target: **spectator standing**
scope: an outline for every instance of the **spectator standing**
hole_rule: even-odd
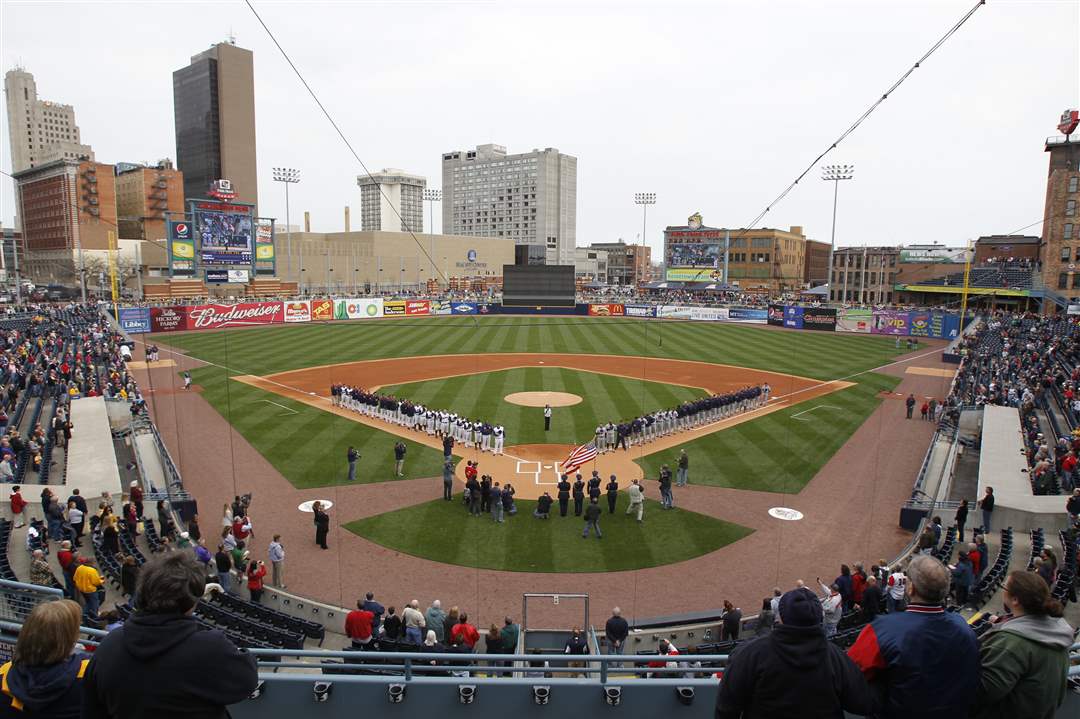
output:
[[[612,615],[607,621],[605,625],[605,635],[607,642],[609,654],[622,655],[624,652],[625,643],[629,632],[629,627],[627,622],[621,615],[621,609],[617,606],[612,609]]]
[[[406,640],[419,646],[422,642],[425,634],[426,626],[426,622],[424,614],[419,609],[419,604],[418,600],[414,599],[403,609],[402,618],[404,623]]]
[[[882,604],[882,592],[876,576],[870,576],[867,579],[860,604],[864,621],[869,622],[873,621],[881,612]]]
[[[83,610],[86,620],[93,624],[97,624],[101,598],[99,594],[99,589],[103,594],[104,581],[97,570],[92,559],[83,558],[73,574],[73,582],[77,591],[82,595],[84,605]]]
[[[2,713],[7,716],[46,717],[53,719],[78,719],[82,706],[83,680],[90,658],[76,649],[80,631],[80,609],[77,603],[70,600],[40,603],[25,619],[14,648],[13,659],[0,666],[0,682],[4,699],[7,705]]]
[[[247,584],[252,602],[259,603],[264,589],[263,580],[267,573],[263,560],[249,562],[246,570],[247,580]]]
[[[767,636],[736,649],[729,660],[717,700],[716,719],[741,719],[751,717],[842,717],[844,711],[859,715],[870,715],[872,707],[871,693],[858,669],[839,647],[827,641],[822,630],[822,609],[818,598],[807,588],[798,588],[783,594],[779,604],[779,625]]]
[[[818,583],[822,589],[823,595],[821,601],[822,605],[825,636],[830,637],[835,636],[840,621],[843,613],[843,599],[837,584],[826,585],[818,579]]]
[[[367,592],[363,604],[363,609],[373,612],[373,631],[376,636],[379,634],[382,621],[382,617],[386,610],[382,604],[375,600],[373,592]]]
[[[1009,719],[1022,716],[1051,719],[1065,698],[1070,646],[1073,642],[1073,629],[1062,617],[1062,604],[1052,598],[1044,583],[1028,572],[1014,571],[1008,576],[1004,589],[1004,603],[1010,614],[996,623],[980,640],[979,686],[973,714],[974,719]]]
[[[564,647],[564,653],[571,656],[586,656],[589,652],[588,645],[583,633],[580,628],[574,627]],[[582,668],[585,664],[584,660],[576,659],[568,662],[569,668]],[[570,672],[567,676],[572,677],[581,676],[576,672]]]
[[[770,598],[767,597],[763,599],[762,606],[758,616],[757,625],[755,631],[755,637],[763,636],[771,632],[775,625],[775,616]]]
[[[741,609],[735,607],[732,602],[728,600],[724,600],[723,605],[723,612],[721,616],[721,638],[725,641],[737,641],[740,633],[742,616]]]
[[[888,613],[900,612],[904,611],[906,604],[907,576],[897,567],[888,577],[887,584],[886,607]]]
[[[500,631],[502,641],[503,653],[513,654],[516,651],[520,634],[519,628],[512,618],[508,616],[504,618],[504,624]]]
[[[940,561],[928,555],[916,555],[909,564],[907,571],[907,593],[910,600],[905,611],[879,617],[863,630],[847,654],[860,667],[875,693],[874,715],[883,719],[951,719],[966,716],[974,699],[978,682],[978,649],[974,633],[960,614],[944,611],[943,604],[949,590],[949,571]]]
[[[15,528],[20,528],[25,526],[26,522],[26,509],[28,502],[21,496],[21,488],[18,484],[11,488],[10,503]]]
[[[356,609],[347,614],[345,624],[345,633],[351,640],[353,647],[359,649],[370,648],[374,632],[374,613],[364,608],[364,602],[358,600]]]
[[[479,634],[477,629],[468,622],[468,614],[463,612],[460,615],[458,623],[454,625],[451,631],[451,641],[460,643],[467,647],[471,653],[474,649],[476,644],[479,640]]]
[[[952,570],[952,577],[956,600],[957,604],[962,607],[967,604],[971,588],[974,582],[974,574],[969,553],[960,552],[957,564]]]
[[[214,559],[218,582],[226,593],[231,593],[231,570],[232,566],[231,559],[223,544],[219,544]]]
[[[404,634],[402,618],[396,614],[396,607],[390,606],[387,611],[382,623],[383,630],[381,635],[388,640],[396,640],[403,637]]]
[[[30,571],[30,580],[32,584],[47,587],[51,587],[53,582],[53,575],[49,564],[42,550],[38,549],[33,550]]]
[[[985,534],[991,531],[991,519],[995,504],[995,499],[992,487],[987,487],[984,496],[979,502],[979,507],[982,512],[983,524],[981,533]]]
[[[134,604],[136,599],[137,587],[137,583],[140,567],[137,563],[135,557],[129,555],[124,557],[121,563],[121,576],[120,578],[122,591],[129,599],[129,604]]]
[[[406,445],[400,440],[394,444],[395,469],[396,477],[403,477],[403,469],[404,461],[407,450]]]
[[[440,600],[435,599],[425,612],[425,624],[429,631],[433,631],[438,642],[444,642],[445,636],[445,629],[444,624],[446,617],[446,613],[442,610]]]
[[[191,615],[204,590],[205,576],[189,552],[173,552],[153,558],[143,566],[136,612],[120,627],[109,633],[101,642],[86,672],[82,719],[122,719],[182,714],[210,719],[223,719],[228,716],[226,706],[245,700],[259,683],[254,656],[239,649],[219,631],[203,629]]]
[[[969,511],[969,507],[967,499],[962,499],[954,518],[954,522],[957,528],[957,542],[964,542],[965,527]]]
[[[280,540],[282,535],[276,533],[273,537],[268,549],[268,556],[271,562],[272,572],[272,584],[282,589],[286,588],[284,581],[284,572],[285,550]]]

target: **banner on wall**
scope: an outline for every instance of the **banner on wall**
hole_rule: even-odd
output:
[[[691,313],[691,308],[673,305],[659,305],[656,309],[657,317],[663,318],[684,319],[690,319]]]
[[[255,234],[255,266],[257,274],[274,274],[275,268],[274,229],[272,220],[260,219],[256,221]]]
[[[452,314],[452,302],[444,300],[439,300],[437,301],[431,301],[430,306],[430,314],[435,315],[448,315]]]
[[[326,298],[316,299],[310,301],[310,305],[311,321],[329,321],[334,319],[334,305],[333,300]]]
[[[193,276],[195,272],[195,244],[192,232],[191,224],[186,221],[175,221],[169,220],[167,224],[169,263],[170,274],[174,276]]]
[[[909,313],[889,310],[879,310],[873,312],[873,318],[872,333],[876,334],[897,335],[909,335]]]
[[[794,329],[803,329],[803,320],[804,308],[799,306],[784,306],[783,327]]]
[[[477,314],[477,303],[461,302],[453,302],[451,305],[451,314],[458,315],[470,315]]]
[[[624,305],[624,312],[625,316],[634,317],[652,318],[656,316],[656,309],[654,306],[634,305]]]
[[[590,304],[588,307],[588,314],[591,316],[622,316],[625,314],[623,304]]]
[[[404,316],[406,313],[406,306],[404,301],[395,300],[391,301],[383,301],[383,316]]]
[[[381,317],[383,313],[383,298],[367,298],[363,299],[334,299],[334,320],[364,319]]]
[[[230,305],[211,304],[188,307],[188,329],[196,330],[273,324],[282,322],[282,304],[278,302],[255,302]]]
[[[304,301],[302,302],[288,302],[284,303],[284,322],[291,323],[307,322],[311,321],[310,302]]]
[[[426,300],[409,300],[405,302],[405,314],[409,316],[416,316],[429,315],[431,308],[431,302]]]
[[[864,309],[842,309],[837,316],[837,331],[863,333],[870,333],[873,325],[873,311]]]
[[[774,326],[784,326],[784,305],[774,305],[770,304],[767,309],[767,324]]]
[[[826,331],[835,331],[837,327],[837,313],[835,309],[829,308],[803,308],[802,325],[804,329]]]
[[[130,334],[142,334],[151,332],[151,317],[150,308],[140,307],[135,308],[120,308],[119,313],[118,322],[122,330]]]
[[[943,326],[943,332],[942,337],[946,339],[954,339],[957,337],[961,327],[961,320],[959,314],[947,314],[944,319]]]
[[[909,331],[912,336],[933,337],[940,338],[944,336],[944,314],[937,312],[920,312],[909,312]]]
[[[167,332],[188,330],[188,307],[178,306],[172,307],[158,307],[150,308],[151,314],[151,328],[152,332]]]
[[[747,322],[766,322],[768,318],[768,310],[763,308],[762,309],[752,308],[729,308],[728,313],[730,321]]]
[[[486,303],[478,303],[476,307],[477,314],[485,315],[492,314],[497,314],[499,306],[494,304]]]
[[[690,319],[700,321],[727,321],[729,318],[729,313],[727,308],[692,307],[690,313]]]

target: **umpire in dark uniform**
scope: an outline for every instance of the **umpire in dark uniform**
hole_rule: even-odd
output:
[[[616,475],[612,474],[605,488],[609,510],[609,513],[615,513],[619,487],[617,480]]]
[[[576,476],[576,479],[573,485],[573,495],[575,516],[581,516],[583,510],[583,506],[585,489],[585,484],[579,472]]]
[[[564,517],[567,516],[568,503],[570,495],[571,485],[565,474],[563,474],[557,486],[560,509],[560,516]]]

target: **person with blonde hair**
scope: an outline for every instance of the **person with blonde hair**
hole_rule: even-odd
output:
[[[27,617],[19,633],[12,660],[0,666],[0,684],[6,706],[5,715],[18,713],[38,718],[59,719],[76,719],[81,715],[82,680],[90,660],[88,656],[74,652],[79,635],[81,611],[77,602],[65,599],[39,604]]]

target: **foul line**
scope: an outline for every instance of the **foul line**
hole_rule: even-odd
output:
[[[279,407],[293,414],[297,414],[299,413],[295,410],[270,400],[264,399],[258,401],[269,403]]]
[[[836,406],[828,405],[818,405],[814,407],[797,413],[790,416],[791,419],[796,419],[799,421],[810,421],[810,419],[799,419],[801,415],[804,415],[814,411],[819,408],[823,408],[842,409]]]

